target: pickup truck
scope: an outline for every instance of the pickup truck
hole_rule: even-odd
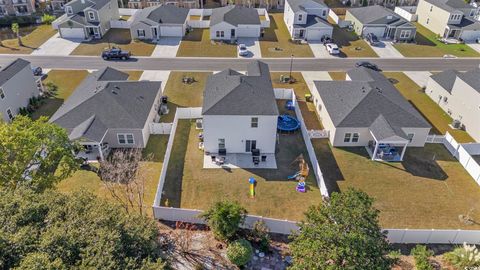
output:
[[[105,60],[118,59],[123,60],[127,60],[130,58],[131,54],[129,51],[124,51],[119,48],[113,47],[113,48],[105,50],[102,53],[102,58]]]

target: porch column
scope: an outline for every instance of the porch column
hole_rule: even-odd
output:
[[[407,142],[404,146],[402,151],[400,160],[403,161],[404,154],[405,154],[408,143]]]
[[[372,160],[376,160],[375,159],[377,152],[379,144],[376,140],[375,142],[376,142],[374,150],[372,154]]]
[[[104,159],[102,147],[100,142],[98,145],[100,160],[103,161],[104,161]]]

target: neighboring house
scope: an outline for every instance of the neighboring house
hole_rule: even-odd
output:
[[[254,149],[258,149],[260,153],[271,154],[275,153],[277,124],[277,120],[279,113],[270,76],[268,65],[259,61],[248,64],[246,76],[234,70],[228,69],[210,76],[207,80],[204,95],[202,111],[203,119],[204,149],[206,153],[218,153],[223,151],[227,153],[249,153]]]
[[[31,66],[29,62],[20,58],[0,68],[0,118],[9,123],[19,112],[20,108],[28,107],[30,98],[33,97],[39,96],[43,89],[40,77],[34,77]]]
[[[237,38],[248,37],[253,37],[257,38],[261,36],[261,30],[262,30],[260,18],[258,12],[255,8],[251,8],[231,5],[226,7],[216,8],[212,10],[212,14],[210,18],[210,38],[213,40],[236,40]]]
[[[67,130],[70,139],[77,141],[86,148],[80,155],[88,156],[90,160],[103,159],[111,148],[144,148],[148,141],[150,134],[149,124],[159,120],[158,110],[160,105],[161,91],[161,81],[128,81],[128,74],[109,67],[99,70],[89,75],[75,90],[72,94],[49,120],[49,121],[59,125]]]
[[[466,72],[461,72],[454,70],[448,70],[431,76],[427,83],[425,93],[455,120],[478,142],[480,142],[480,69],[477,68]]]
[[[30,15],[36,11],[35,6],[35,0],[0,0],[0,17],[3,16],[23,16]]]
[[[144,9],[138,12],[130,27],[132,39],[157,39],[160,37],[182,37],[185,35],[187,26],[187,21],[189,10],[185,8],[181,8],[171,5],[163,5],[159,6],[155,6]]]
[[[336,147],[354,147],[365,146],[373,160],[402,161],[406,147],[423,147],[430,130],[430,125],[420,114],[400,93],[385,76],[378,72],[361,67],[347,71],[347,81],[315,81],[316,90],[312,93],[315,105],[323,124],[330,134],[329,139],[332,145]]]
[[[66,14],[63,20],[58,25],[59,33],[62,38],[87,39],[99,39],[103,37],[110,28],[110,20],[119,20],[118,4],[116,0],[74,0],[64,5]]]
[[[414,40],[416,33],[416,29],[414,25],[399,15],[388,9],[377,5],[372,6],[348,9],[346,13],[345,20],[347,21],[351,21],[354,31],[360,36],[364,37],[369,33],[375,34],[378,38],[382,38],[400,41],[409,41]]]
[[[162,5],[171,5],[179,7],[190,8],[199,8],[199,1],[193,0],[129,0],[128,3],[128,8],[139,9],[155,6]]]
[[[283,17],[292,39],[315,40],[322,40],[326,37],[332,37],[333,27],[326,21],[329,13],[329,8],[320,0],[287,0],[285,3],[284,15]]]
[[[58,14],[59,13],[63,13],[65,12],[65,8],[63,7],[70,1],[68,0],[51,0],[50,2],[50,6],[53,12]]]
[[[474,19],[478,12],[478,8],[468,4],[462,0],[420,0],[417,9],[416,13],[418,16],[418,23],[444,38],[461,39],[468,42],[475,41],[480,37],[480,22]]]

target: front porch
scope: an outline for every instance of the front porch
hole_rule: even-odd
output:
[[[261,153],[258,157],[248,153],[228,153],[220,155],[216,153],[211,153],[208,155],[204,153],[203,164],[203,168],[206,169],[237,169],[241,168],[246,169],[277,169],[275,154],[269,154]]]
[[[101,27],[95,26],[87,26],[89,27],[85,27],[87,35],[86,39],[100,39],[102,38],[102,34],[100,28]]]
[[[448,41],[450,41],[447,43],[458,43],[460,37],[462,32],[462,30],[460,29],[447,26],[444,32],[443,39],[443,40]]]
[[[75,153],[78,158],[84,159],[87,163],[102,161],[109,153],[111,149],[109,148],[108,143],[91,143],[81,142],[80,144],[82,147],[79,152]]]

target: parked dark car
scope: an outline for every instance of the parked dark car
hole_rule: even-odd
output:
[[[372,63],[365,61],[360,61],[362,62],[358,62],[354,65],[357,67],[363,67],[371,69],[375,71],[382,71],[378,66]]]
[[[34,76],[41,76],[43,72],[42,68],[40,67],[32,67],[32,71]]]
[[[118,59],[123,60],[127,60],[131,57],[131,53],[128,51],[124,51],[119,48],[113,47],[113,48],[106,50],[105,49],[102,53],[102,58],[105,60]]]
[[[325,37],[322,37],[321,41],[322,41],[324,45],[331,43],[335,43],[334,42],[333,38],[327,36],[323,36]]]
[[[372,33],[368,33],[365,38],[370,45],[375,46],[379,44],[379,41],[376,35]]]

